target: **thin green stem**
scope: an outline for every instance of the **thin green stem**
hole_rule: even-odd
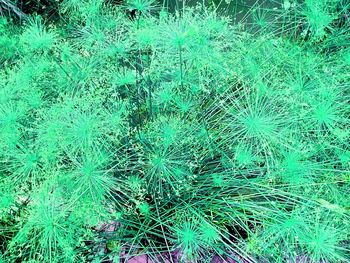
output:
[[[179,53],[180,65],[180,81],[182,90],[184,89],[183,76],[184,78],[183,69],[183,57],[182,52],[182,48],[180,45],[179,49]]]

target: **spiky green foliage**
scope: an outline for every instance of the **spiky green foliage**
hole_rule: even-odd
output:
[[[348,262],[350,258],[350,190],[350,176],[349,35],[349,4],[344,0],[260,1],[242,6],[236,1],[210,1],[190,7],[175,0],[176,12],[171,12],[170,1],[137,0],[123,1],[64,0],[59,3],[58,18],[52,20],[33,15],[21,24],[8,18],[0,18],[0,262],[115,262],[146,254],[152,262],[211,262],[214,257],[226,262]]]

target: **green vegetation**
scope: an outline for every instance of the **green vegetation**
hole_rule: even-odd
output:
[[[86,0],[45,1],[48,12],[39,12],[39,4],[29,13],[18,3],[2,0],[0,4],[0,111],[0,262],[116,262],[146,253],[152,262],[164,262],[177,251],[179,258],[168,262],[209,262],[214,256],[239,262],[349,262],[350,258],[350,23],[350,3],[344,0],[273,1],[273,6],[257,0],[251,5],[240,5],[240,1],[204,1],[190,6],[186,2],[145,0],[112,1]]]

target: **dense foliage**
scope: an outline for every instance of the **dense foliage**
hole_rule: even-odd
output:
[[[117,4],[113,1],[93,0],[64,0],[57,3],[54,22],[47,16],[31,15],[19,22],[13,15],[1,17],[0,23],[0,262],[116,262],[146,253],[152,262],[209,262],[214,256],[228,262],[350,262],[350,93],[349,4],[342,0],[308,0],[301,2],[284,0],[274,9],[257,2],[245,10],[239,21],[222,15],[216,3],[191,7],[176,1],[178,9],[173,13],[166,12],[167,2],[161,3],[150,0],[132,0]]]

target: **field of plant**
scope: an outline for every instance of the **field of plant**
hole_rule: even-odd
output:
[[[14,1],[0,0],[0,263],[142,262],[187,263],[225,262],[246,263],[348,263],[350,257],[350,0],[276,0],[272,1],[214,0],[193,1],[165,0],[42,0]]]

